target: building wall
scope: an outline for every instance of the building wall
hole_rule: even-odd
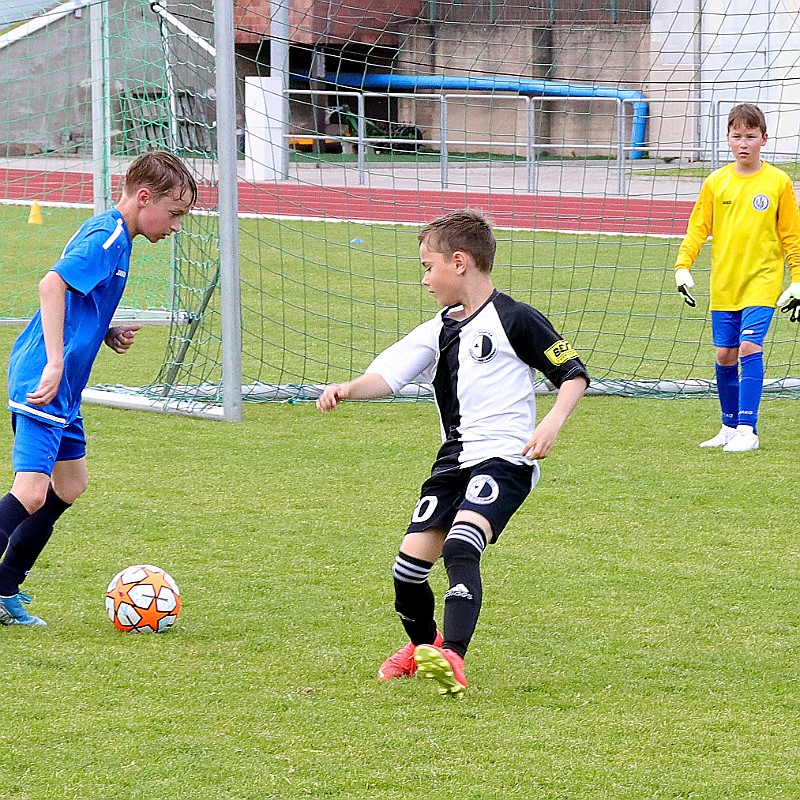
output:
[[[553,45],[554,61],[549,77],[561,82],[606,86],[645,91],[649,68],[649,28],[639,25],[617,25],[609,26],[565,27],[553,26]],[[591,101],[575,100],[547,102],[550,148],[554,154],[572,155],[611,155],[607,142],[615,145],[618,140],[616,122],[617,107],[614,101],[600,98]],[[626,115],[625,144],[630,142],[630,118],[632,110],[630,104],[623,106]]]
[[[398,59],[399,72],[410,75],[492,76],[505,64],[512,68],[514,77],[544,78],[548,70],[551,51],[550,29],[534,27],[453,24],[441,25],[415,25],[405,40]],[[524,154],[528,126],[525,100],[515,93],[500,92],[448,93],[448,139],[454,142],[450,149],[461,152],[480,152],[489,150],[503,154]],[[440,102],[419,100],[419,96],[413,100],[405,100],[400,107],[400,121],[419,126],[426,141],[439,139]],[[476,144],[455,144],[468,139]]]
[[[501,75],[642,90],[646,87],[649,64],[649,29],[643,25],[587,26],[444,25],[414,26],[404,43],[398,62],[404,74],[443,74],[481,77]],[[617,138],[616,103],[608,100],[546,100],[534,100],[533,136],[537,150],[565,156],[614,155]],[[467,152],[487,150],[524,156],[529,124],[525,103],[518,95],[495,93],[491,99],[477,94],[453,99],[448,119],[451,139],[472,139],[478,143],[459,148]],[[403,122],[413,122],[413,106],[418,108],[415,124],[423,128],[426,140],[439,138],[438,103],[417,101],[402,104]],[[515,139],[520,143],[515,150],[504,146]],[[631,131],[626,123],[626,141]],[[625,111],[630,118],[630,106]]]
[[[405,74],[491,75],[501,73],[524,77],[642,89],[651,102],[648,138],[652,155],[695,157],[699,151],[694,61],[674,43],[679,21],[674,11],[663,17],[658,7],[673,7],[675,2],[655,2],[651,26],[641,24],[643,0],[629,0],[628,22],[612,25],[535,25],[420,22],[418,16],[431,6],[418,0],[386,0],[377,14],[375,0],[348,0],[347,4],[318,0],[293,0],[292,7],[293,43],[324,43],[332,50],[344,41],[366,43],[388,40],[381,32],[386,27],[399,48],[395,70]],[[91,131],[89,99],[89,12],[86,8],[3,50],[0,60],[0,152],[72,152],[86,147]],[[167,87],[157,18],[144,0],[139,8],[129,0],[110,0],[110,73],[114,88],[112,108],[116,129],[121,127],[120,94],[164,95]],[[613,103],[547,100],[536,104],[534,135],[537,149],[569,155],[609,155],[616,136]],[[494,145],[497,152],[508,153],[512,139],[521,143],[514,152],[524,155],[529,120],[517,95],[496,92],[491,98],[473,96],[450,100],[449,139],[477,141],[461,150],[486,150]],[[210,128],[214,119],[214,67],[207,53],[180,52],[174,77],[177,87],[195,96]],[[237,41],[261,41],[268,32],[269,0],[236,3]],[[419,100],[400,103],[400,121],[419,126],[428,140],[438,138],[439,103]],[[197,0],[191,27],[210,41],[213,37],[212,0]],[[186,40],[172,36],[171,46],[185,48]],[[116,147],[123,147],[124,131],[116,130]],[[369,17],[368,24],[359,24],[359,13]],[[491,5],[509,14],[497,0]],[[665,45],[664,25],[671,44]],[[334,16],[325,23],[328,8]]]
[[[72,13],[36,32],[5,47],[0,58],[0,154],[51,152],[68,154],[87,149],[91,138],[90,73],[90,37],[89,8],[83,8],[80,13]],[[167,102],[167,83],[162,42],[157,18],[146,3],[139,9],[124,0],[108,0],[108,66],[111,89],[112,137],[116,151],[136,146],[135,136],[148,133],[141,128],[132,131],[125,120],[153,118],[150,134],[159,118],[163,121]],[[173,75],[176,86],[207,95],[214,76],[206,55],[200,68],[179,67]],[[184,52],[175,61],[198,63],[198,55]],[[182,48],[180,40],[175,38],[174,45]]]
[[[696,8],[694,0],[655,0],[650,29],[650,66],[646,91],[650,104],[649,138],[655,144],[651,149],[651,157],[676,158],[699,160],[702,156],[700,124],[702,113],[699,83],[699,33],[696,29]]]
[[[337,0],[291,0],[289,17],[290,39],[293,44],[329,46],[340,46],[344,44],[362,44],[395,47],[399,46],[400,38],[398,33],[401,23],[409,18],[418,18],[422,11],[422,0],[348,0],[344,3]],[[249,0],[235,3],[236,44],[253,44],[270,35],[270,0]]]

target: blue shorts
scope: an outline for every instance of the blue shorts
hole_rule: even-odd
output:
[[[755,306],[746,308],[740,311],[711,311],[712,322],[713,342],[715,347],[737,348],[744,341],[749,341],[762,347],[775,310],[773,307]]]
[[[86,442],[82,418],[79,416],[65,428],[43,423],[25,414],[12,413],[12,427],[14,431],[14,441],[12,453],[12,465],[14,473],[29,472],[51,475],[56,462],[76,460],[86,456]]]

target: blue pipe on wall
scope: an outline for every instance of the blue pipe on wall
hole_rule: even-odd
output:
[[[349,73],[327,73],[326,81],[333,84],[366,90],[386,92],[416,90],[449,91],[501,91],[516,92],[523,95],[541,95],[559,97],[595,97],[630,100],[632,108],[631,149],[628,157],[632,159],[642,159],[645,150],[646,128],[649,109],[641,91],[599,85],[558,82],[539,79],[517,78],[501,76],[485,77],[461,77],[442,75],[404,75],[389,73],[371,74]]]

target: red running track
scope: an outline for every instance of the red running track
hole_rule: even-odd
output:
[[[361,187],[331,187],[279,183],[257,184],[239,183],[239,212],[289,217],[303,217],[424,224],[441,214],[469,206],[487,213],[498,227],[616,234],[683,235],[693,206],[691,202],[569,195],[530,195],[498,192],[372,189]],[[92,204],[92,177],[90,173],[29,171],[16,169],[0,169],[0,182],[5,200]],[[216,206],[216,186],[201,185],[198,207],[211,209]],[[112,185],[118,190],[119,179],[115,178]]]

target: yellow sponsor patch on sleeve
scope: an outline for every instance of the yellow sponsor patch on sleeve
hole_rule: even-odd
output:
[[[550,362],[558,367],[571,359],[578,358],[578,354],[574,348],[565,340],[559,340],[550,347],[545,350],[545,354]]]

